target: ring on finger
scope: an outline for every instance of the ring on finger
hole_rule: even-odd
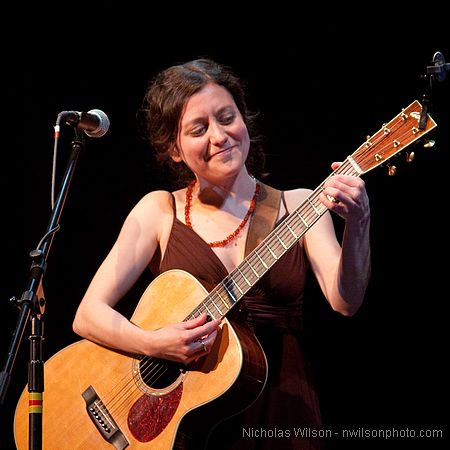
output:
[[[328,200],[332,202],[333,203],[339,203],[339,199],[338,201],[335,197],[328,195],[327,196]]]

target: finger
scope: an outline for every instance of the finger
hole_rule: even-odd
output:
[[[216,339],[218,333],[216,329],[209,334],[202,337],[194,341],[194,346],[196,347],[196,351],[198,351],[209,352],[212,347],[213,346]]]
[[[365,185],[364,181],[359,177],[340,174],[337,174],[331,177],[330,177],[325,181],[324,186],[346,187],[350,187],[363,188]]]
[[[199,340],[200,346],[199,352],[203,353],[207,353],[208,351],[208,347],[206,341],[206,339],[201,339]]]
[[[326,197],[330,202],[335,203],[339,203],[339,200],[337,198],[327,194],[326,193]]]
[[[342,191],[336,188],[328,186],[329,187],[324,188],[323,193],[326,198],[329,202],[335,203],[339,203],[342,199],[343,195]]]
[[[210,348],[210,347],[207,340],[203,338],[201,338],[191,342],[190,346],[190,350],[189,353],[191,356],[198,357],[209,352]]]
[[[332,197],[340,201],[343,201],[345,197],[355,200],[361,195],[364,190],[364,188],[362,184],[357,181],[359,180],[352,181],[352,176],[349,180],[345,179],[339,179],[327,181],[324,187],[324,194]]]
[[[323,193],[322,195],[321,193],[320,199],[328,209],[330,209],[334,210],[340,203],[340,201],[335,197],[331,195]]]
[[[332,170],[336,170],[342,163],[343,162],[333,162],[331,165]]]
[[[210,335],[216,331],[221,322],[221,319],[216,319],[209,322],[208,322],[201,326],[197,327],[191,336],[192,340],[198,340],[204,338],[205,338]]]
[[[192,354],[193,360],[197,361],[201,358],[209,353],[210,353],[212,347],[213,346],[208,343],[207,339],[200,339],[194,342],[196,347]]]
[[[201,327],[205,332],[205,334],[209,334],[208,335],[217,329],[221,322],[221,319],[215,319],[208,322],[201,326]]]
[[[189,330],[190,329],[194,329],[204,324],[206,321],[208,317],[206,313],[202,313],[201,315],[192,319],[190,319],[182,323],[185,329]]]

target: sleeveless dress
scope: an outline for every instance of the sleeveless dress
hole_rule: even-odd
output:
[[[252,405],[243,412],[224,421],[214,428],[207,448],[213,450],[260,450],[279,449],[316,450],[322,448],[318,438],[321,422],[318,397],[314,388],[310,366],[302,348],[302,310],[306,273],[309,267],[303,245],[303,238],[285,253],[276,263],[241,300],[245,305],[247,323],[254,332],[264,350],[268,364],[268,379],[263,391]],[[170,269],[180,269],[190,273],[209,291],[229,275],[224,265],[204,240],[193,230],[176,218],[174,209],[174,219],[164,258],[156,253],[150,266],[155,276]]]

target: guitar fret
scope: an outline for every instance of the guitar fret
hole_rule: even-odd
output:
[[[202,312],[200,308],[201,308],[201,306],[200,304],[197,308],[188,315],[187,319],[190,319],[198,317]]]
[[[264,243],[266,247],[269,251],[275,260],[278,260],[278,257],[276,255],[268,245],[265,241]]]
[[[307,199],[309,203],[312,207],[318,216],[319,214],[320,216],[320,213],[318,209],[316,207],[311,201],[309,198]]]
[[[289,228],[287,223],[285,223],[284,226],[279,234],[286,246],[286,249],[289,249],[296,241],[296,237],[294,236]]]
[[[260,276],[259,272],[256,267],[252,266],[255,261],[245,260],[246,267],[245,272],[247,278],[252,286],[256,283],[257,283],[260,278]],[[260,263],[259,265],[259,270],[260,268]]]
[[[303,221],[299,220],[299,219],[298,215],[293,215],[289,220],[291,229],[294,234],[295,232],[296,239],[299,239],[301,236],[308,228],[304,223]],[[288,222],[285,223],[289,226]],[[297,232],[293,231],[297,229]]]
[[[219,288],[221,287],[225,287],[222,284],[216,287],[218,288],[216,289],[217,293],[224,304],[229,310],[230,308],[233,304],[232,302],[229,306],[228,302],[226,302],[222,296],[223,295],[219,292]]]
[[[230,290],[223,284],[223,286],[229,296],[232,298],[233,302],[232,302],[233,304],[236,303],[237,300]]]
[[[223,313],[223,311],[221,311],[211,297],[209,297],[210,301],[217,311],[222,315]],[[216,318],[215,315],[214,318]]]
[[[227,309],[228,310],[229,310],[231,305],[228,305],[228,304],[223,298],[219,291],[218,292],[217,288],[215,293],[219,296],[220,299]]]
[[[255,252],[256,255],[259,259],[266,270],[269,268],[261,257],[258,253],[259,252]]]
[[[287,250],[288,247],[287,247],[279,236],[275,231],[274,234],[277,238],[285,250]]]
[[[301,220],[308,229],[309,227],[309,225],[303,217],[297,210],[296,213],[296,214]]]
[[[212,318],[213,316],[210,310],[206,304],[207,303],[204,303],[204,307],[207,313],[207,315],[211,316]]]
[[[290,227],[288,223],[286,221],[286,226],[289,231],[290,231],[296,241],[298,238],[298,237],[291,227]]]
[[[279,239],[279,235],[278,237],[274,231],[272,238],[269,238],[269,246],[272,250],[275,255],[276,260],[278,260],[284,254],[286,250],[283,245],[280,245]]]
[[[252,265],[249,261],[246,261],[247,265],[248,265],[255,275],[258,280],[260,277],[259,275]]]
[[[234,286],[236,286],[239,291],[240,291],[241,295],[244,293],[241,288],[240,289],[239,283],[235,282],[238,280],[233,280],[232,278],[231,282],[232,282]]]
[[[252,286],[252,285],[248,280],[247,278],[239,268],[238,266],[237,269],[240,274],[246,283],[250,286]]]

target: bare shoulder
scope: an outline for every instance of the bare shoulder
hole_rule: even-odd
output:
[[[131,211],[129,215],[130,216],[149,219],[154,221],[167,214],[173,215],[173,198],[170,192],[161,190],[155,190],[144,195],[136,204]]]
[[[162,190],[156,190],[148,193],[143,196],[138,202],[134,208],[153,208],[157,207],[162,208],[171,207],[173,201],[172,199],[172,195],[170,192]]]
[[[168,235],[172,226],[174,214],[173,211],[173,198],[170,192],[159,190],[152,191],[144,195],[135,205],[129,213],[124,223],[122,230],[123,236],[138,236],[146,242],[143,246],[160,241],[163,237]],[[147,250],[152,253],[154,250]]]
[[[285,200],[289,212],[291,212],[297,208],[313,191],[311,189],[303,188],[298,188],[296,189],[284,191]]]

